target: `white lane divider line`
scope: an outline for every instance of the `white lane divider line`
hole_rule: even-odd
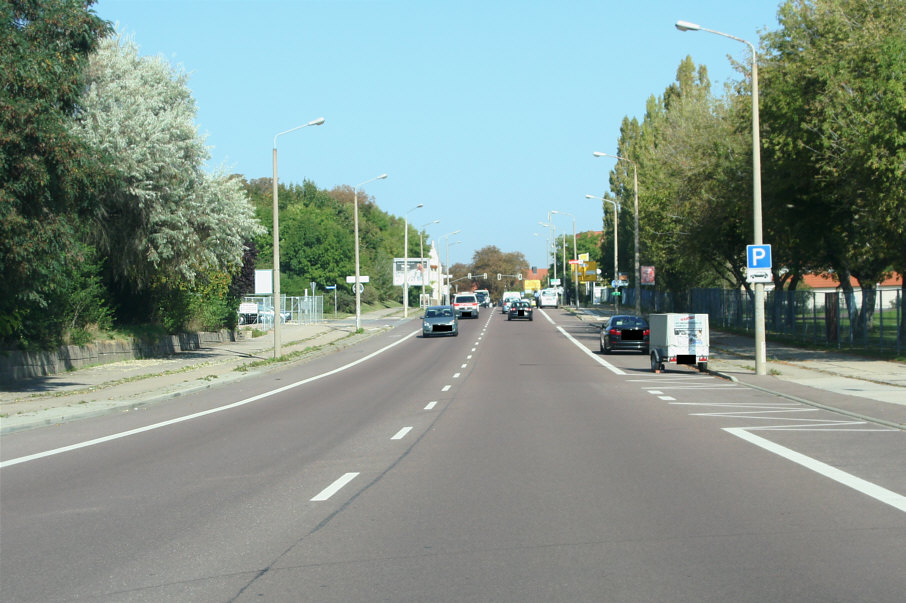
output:
[[[615,374],[620,375],[626,375],[625,372],[609,363],[596,355],[590,350],[573,337],[561,327],[558,325],[557,330],[561,332],[564,336],[574,344],[583,352],[597,362]]]
[[[388,345],[359,359],[337,368],[233,403],[122,432],[54,449],[0,462],[0,468],[11,466],[80,449],[158,429],[246,405],[341,372],[367,361],[417,335],[421,331],[413,331]]]
[[[471,350],[471,352],[475,352],[477,348],[474,348],[474,346]]]
[[[658,390],[648,390],[647,389],[648,393],[655,395],[662,395],[663,393],[662,391]]]
[[[458,372],[454,374],[452,378],[455,379],[459,378],[461,374],[461,373]]]
[[[400,440],[408,434],[413,428],[412,426],[408,426],[399,430],[390,440]]]
[[[319,502],[328,500],[341,489],[359,475],[358,471],[351,473],[346,473],[317,495],[309,500],[312,502]]]
[[[441,391],[444,392],[450,391],[451,385],[445,385],[442,389]]]
[[[461,365],[461,369],[465,369],[468,366],[467,363]]]
[[[755,435],[743,428],[724,428],[725,431],[775,454],[840,483],[906,513],[906,496],[904,496],[867,481],[810,457]]]
[[[438,401],[430,401],[424,408],[424,410],[431,410],[436,406],[437,402]]]
[[[661,400],[670,401],[676,400],[674,397],[666,395],[661,395],[657,397]]]
[[[547,319],[550,324],[556,325],[556,322],[545,312],[541,309],[537,310]]]
[[[472,359],[472,355],[470,354],[468,355],[467,355],[466,359],[468,360]]]

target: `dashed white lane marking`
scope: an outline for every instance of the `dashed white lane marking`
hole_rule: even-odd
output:
[[[358,471],[353,473],[346,473],[309,501],[316,502],[325,501],[329,499],[341,489],[359,475]]]
[[[466,356],[467,360],[468,360],[472,359],[472,355],[470,354],[471,355],[467,355],[467,358]]]
[[[649,394],[658,395],[663,394],[663,392],[659,390],[647,390]]]
[[[469,365],[465,364],[462,364],[461,367],[463,369],[467,367]]]
[[[657,397],[662,400],[669,401],[676,400],[674,397],[665,395],[661,395]]]
[[[419,333],[419,331],[413,331],[388,345],[359,359],[337,368],[233,403],[161,422],[71,445],[5,461],[0,462],[0,468],[6,467],[47,457],[131,436],[228,410],[255,402],[311,382],[339,373],[364,362],[400,344]]]
[[[460,377],[461,373],[457,372],[451,377],[454,379],[456,379]]]
[[[906,513],[906,497],[889,490],[807,456],[753,434],[742,428],[724,428],[725,431],[815,472],[891,506]]]
[[[445,385],[442,389],[441,391],[444,392],[449,391],[449,390],[451,387],[451,385]]]
[[[475,352],[477,348],[474,348],[474,346],[471,350],[471,352]]]
[[[565,337],[578,347],[581,351],[606,368],[615,374],[620,375],[627,375],[623,371],[597,356],[590,350],[574,338],[561,327],[558,325],[557,330],[561,332]]]
[[[409,433],[413,428],[412,426],[408,426],[399,430],[390,440],[399,440]]]
[[[437,402],[438,401],[430,401],[424,408],[424,410],[431,410],[436,406]]]

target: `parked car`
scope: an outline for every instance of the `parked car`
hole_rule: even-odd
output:
[[[457,294],[454,298],[453,307],[458,318],[468,317],[477,319],[479,316],[479,305],[477,297],[473,294]]]
[[[452,305],[443,305],[441,306],[430,306],[426,308],[423,318],[423,337],[440,336],[458,336],[458,319]]]
[[[520,319],[521,318],[530,320],[533,320],[533,309],[531,303],[527,300],[520,300],[522,299],[512,301],[508,310],[508,320]]]
[[[631,315],[614,315],[609,318],[602,328],[600,334],[600,352],[608,354],[615,350],[637,351],[647,355],[649,351],[650,330],[647,321],[642,317]]]

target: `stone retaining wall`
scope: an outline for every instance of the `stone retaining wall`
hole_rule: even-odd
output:
[[[154,341],[128,340],[98,342],[82,346],[62,346],[55,351],[41,352],[0,351],[0,382],[11,382],[23,379],[45,376],[89,366],[143,358],[163,357],[229,341],[236,341],[237,333],[229,330],[223,330],[216,332],[186,333],[164,337]]]

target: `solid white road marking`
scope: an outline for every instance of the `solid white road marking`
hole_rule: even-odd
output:
[[[577,346],[580,350],[600,364],[612,372],[618,375],[627,375],[622,370],[612,365],[606,361],[600,358],[565,331],[562,327],[558,326],[557,330],[561,332],[565,337]]]
[[[460,377],[461,373],[458,372],[454,374],[452,378],[456,379]]]
[[[449,391],[449,390],[451,387],[451,385],[445,385],[442,389],[441,391],[444,392]]]
[[[547,319],[550,324],[554,324],[555,325],[556,323],[550,316],[541,309],[537,310]]]
[[[807,456],[753,434],[743,428],[723,428],[727,432],[822,475],[906,513],[906,496],[901,495]]]
[[[414,331],[409,334],[390,344],[372,353],[352,362],[327,372],[248,398],[223,406],[126,431],[59,448],[0,462],[0,468],[6,467],[79,449],[127,437],[220,412],[245,405],[329,376],[339,373],[364,362],[396,346],[420,332]]]
[[[403,428],[398,432],[390,439],[395,440],[399,440],[403,438],[406,434],[414,428],[412,426],[408,426]]]
[[[360,474],[356,472],[354,473],[346,473],[309,501],[316,502],[325,501],[329,499],[341,489]]]
[[[424,410],[431,410],[436,406],[437,402],[438,401],[430,401],[424,408]]]

